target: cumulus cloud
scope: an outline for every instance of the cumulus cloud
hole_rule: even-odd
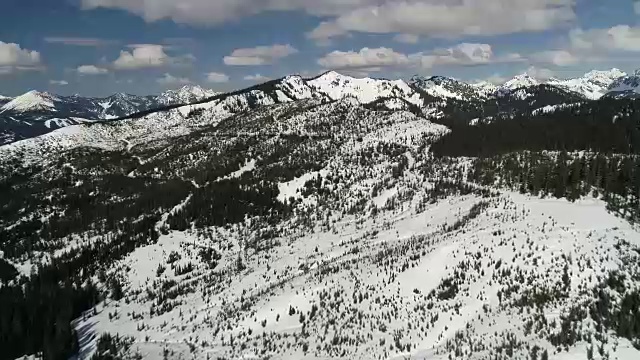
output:
[[[528,57],[531,63],[537,65],[571,66],[578,63],[593,62],[603,62],[612,59],[613,57],[629,55],[640,52],[640,27],[634,27],[626,25],[618,25],[610,28],[578,29],[572,29],[568,34],[568,44],[562,49],[545,51],[529,54]]]
[[[94,38],[72,37],[45,37],[44,41],[48,43],[74,46],[89,47],[98,47],[103,46],[114,45],[118,43],[117,41],[104,39]]]
[[[526,74],[527,74],[531,77],[538,80],[545,81],[555,76],[555,72],[552,70],[545,68],[541,68],[532,66],[527,69]]]
[[[106,74],[110,71],[109,70],[105,68],[94,66],[96,65],[84,65],[80,66],[76,69],[77,73],[81,74],[82,75],[97,75]]]
[[[575,0],[513,0],[509,1],[499,0],[463,0],[447,3],[438,0],[394,1],[389,0],[380,2],[376,1],[368,6],[361,6],[340,14],[333,19],[322,24],[307,35],[313,39],[343,35],[352,32],[385,33],[403,33],[445,38],[464,35],[479,36],[486,36],[522,32],[541,31],[571,23],[576,17],[573,7]]]
[[[416,67],[427,69],[443,65],[472,66],[499,63],[522,62],[527,60],[520,55],[513,53],[501,55],[495,55],[492,48],[489,44],[467,43],[462,43],[448,48],[442,48],[411,54],[405,54],[397,52],[389,48],[364,48],[357,52],[353,51],[333,51],[318,60],[318,64],[325,68],[332,69],[358,69],[358,71],[369,72],[380,71],[382,67]]]
[[[187,55],[179,57],[173,57],[167,54],[163,45],[149,44],[138,44],[134,45],[129,45],[132,51],[121,51],[120,55],[113,63],[113,68],[117,70],[132,70],[146,68],[163,67],[163,66],[189,63],[193,61],[194,59],[192,55]]]
[[[187,78],[174,76],[168,73],[164,73],[163,77],[156,79],[157,83],[164,85],[170,86],[171,85],[184,85],[192,83],[190,82],[192,81]]]
[[[244,80],[248,81],[261,82],[265,82],[271,80],[271,78],[269,77],[258,74],[254,74],[256,75],[248,75],[244,77]]]
[[[569,51],[565,50],[552,50],[548,51],[544,51],[532,54],[530,57],[531,61],[536,63],[551,64],[558,66],[567,66],[575,64],[579,61],[578,57]]]
[[[215,25],[267,11],[303,11],[312,15],[321,16],[326,20],[308,35],[315,39],[328,38],[343,35],[352,31],[378,33],[399,33],[440,37],[447,37],[465,35],[493,35],[527,31],[539,31],[571,23],[576,17],[574,10],[576,0],[459,0],[455,1],[433,0],[323,0],[183,0],[179,1],[159,0],[81,0],[83,9],[92,9],[100,7],[122,9],[138,15],[148,21],[156,21],[162,19],[170,19],[176,22],[200,25]]]
[[[326,55],[318,60],[318,64],[325,68],[332,69],[363,68],[367,68],[385,66],[394,66],[409,65],[409,59],[407,55],[396,52],[393,49],[381,47],[382,48],[363,48],[358,52],[350,51],[346,52],[340,51],[334,51]]]
[[[505,77],[497,74],[494,74],[483,80],[476,81],[479,82],[485,82],[490,83],[494,85],[500,85],[505,83],[505,82],[509,79]]]
[[[298,52],[298,50],[289,44],[285,45],[275,44],[277,45],[265,46],[260,46],[252,48],[243,48],[234,50],[229,56],[225,56],[223,60],[226,65],[237,66],[245,66],[266,65],[271,64],[278,60],[294,54]]]
[[[81,4],[84,9],[105,8],[113,8],[126,10],[139,16],[150,22],[162,19],[170,19],[179,23],[187,23],[199,25],[214,25],[267,11],[292,11],[301,10],[313,15],[323,16],[328,15],[336,15],[360,6],[367,6],[379,0],[325,0],[321,1],[313,0],[186,0],[177,1],[157,0],[81,0]]]
[[[397,42],[411,44],[416,44],[419,40],[419,36],[412,34],[399,34],[395,36],[394,36],[393,40]]]
[[[40,70],[42,68],[41,57],[40,53],[36,51],[21,48],[21,46],[15,43],[5,43],[0,40],[0,73],[4,74],[16,71]]]
[[[626,25],[620,25],[605,29],[588,29],[590,30],[576,29],[572,30],[569,35],[570,43],[572,48],[578,51],[597,52],[625,51],[630,52],[640,52],[640,27],[633,27]]]
[[[66,80],[51,80],[48,82],[52,85],[59,86],[65,86],[69,84]]]
[[[520,62],[525,60],[521,55],[514,53],[499,56],[495,55],[490,44],[470,43],[462,43],[452,47],[437,49],[427,53],[418,53],[408,56],[412,63],[416,63],[419,66],[426,69],[442,65],[449,65],[468,66],[483,65],[495,63],[499,63]]]
[[[225,83],[229,81],[229,76],[225,74],[221,73],[213,72],[211,72],[207,74],[207,81],[213,83]]]

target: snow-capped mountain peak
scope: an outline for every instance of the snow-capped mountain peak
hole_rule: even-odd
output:
[[[0,113],[10,110],[16,112],[39,111],[48,111],[55,110],[54,102],[59,101],[57,97],[49,93],[32,90],[13,99],[0,108]]]
[[[125,93],[116,93],[106,98],[110,100],[118,102],[118,101],[123,102],[130,102],[137,98],[137,96]]]
[[[523,73],[515,76],[510,80],[504,83],[501,87],[502,89],[513,90],[520,88],[540,85],[540,81],[539,81],[527,73]]]
[[[607,95],[614,97],[631,97],[636,98],[640,96],[640,70],[636,70],[633,75],[623,76],[617,79],[611,83],[607,90]]]
[[[291,75],[283,78],[276,86],[276,94],[279,100],[285,102],[291,99],[305,99],[324,96],[313,89],[312,89],[302,77],[298,75]]]
[[[188,103],[198,101],[207,98],[212,97],[219,94],[219,93],[212,90],[203,88],[197,85],[186,85],[176,90],[169,90],[163,93],[159,96],[160,102],[164,104],[179,103]]]
[[[324,83],[337,85],[345,82],[355,78],[345,75],[341,74],[336,71],[328,71],[315,78],[309,81],[317,84]]]
[[[614,80],[618,79],[627,75],[626,73],[616,68],[612,68],[612,69],[604,71],[597,70],[593,70],[585,74],[583,78],[587,79],[595,83],[599,83],[603,84],[606,83],[610,84]]]
[[[204,98],[214,96],[218,94],[218,92],[216,92],[210,89],[206,89],[198,85],[185,85],[177,91],[178,93],[183,94],[191,94],[194,96]]]
[[[440,98],[469,99],[482,98],[486,97],[495,91],[495,87],[489,91],[489,90],[483,87],[474,86],[463,82],[453,78],[441,76],[432,76],[428,78],[417,76],[413,76],[410,81],[413,86],[422,90],[433,97]]]
[[[482,81],[478,82],[470,84],[470,86],[471,86],[478,89],[482,89],[488,91],[493,91],[497,90],[498,86],[488,81]]]
[[[594,70],[587,73],[581,77],[566,79],[552,79],[547,82],[548,84],[581,94],[590,99],[598,99],[604,95],[615,81],[627,75],[626,73],[616,68],[604,71]]]
[[[376,79],[367,77],[363,78],[356,78],[344,75],[334,71],[329,71],[316,78],[307,81],[310,87],[317,91],[326,95],[332,99],[336,100],[351,96],[355,98],[362,104],[373,102],[382,98],[393,97],[401,97],[411,103],[420,104],[422,101],[419,94],[414,91],[405,81],[401,80]]]

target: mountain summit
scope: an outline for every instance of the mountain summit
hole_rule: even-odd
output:
[[[625,77],[627,74],[618,69],[614,68],[607,71],[601,71],[595,70],[587,73],[581,77],[561,80],[555,79],[548,81],[547,84],[559,87],[582,94],[587,98],[593,100],[598,99],[605,95],[609,90],[610,86],[619,79]]]
[[[158,102],[167,105],[179,103],[188,103],[197,101],[217,95],[219,93],[209,89],[206,89],[200,86],[196,85],[186,85],[176,90],[169,90],[165,92],[158,96]]]
[[[542,83],[527,73],[523,73],[515,76],[511,79],[507,81],[499,87],[501,90],[506,91],[516,90],[516,89],[525,87],[536,86]]]
[[[608,95],[612,97],[619,98],[640,98],[640,70],[636,70],[633,75],[623,76],[612,82],[608,88]]]
[[[0,108],[0,114],[9,111],[20,113],[31,111],[35,112],[52,111],[56,111],[55,106],[56,101],[57,102],[61,100],[59,98],[49,93],[32,90],[11,100]]]

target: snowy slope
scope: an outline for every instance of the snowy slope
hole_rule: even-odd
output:
[[[340,74],[334,71],[330,71],[306,82],[315,90],[327,95],[333,100],[349,97],[354,97],[361,103],[369,103],[385,97],[400,97],[413,104],[421,105],[422,101],[419,94],[414,91],[404,80],[392,80],[365,78],[355,78]]]
[[[22,112],[22,113],[30,111],[38,112],[43,111],[56,111],[54,103],[60,99],[51,94],[32,90],[13,99],[0,108],[0,113],[11,111],[14,112]]]
[[[122,93],[118,93],[105,98],[93,98],[76,95],[70,96],[59,96],[33,91],[29,92],[14,99],[7,99],[7,103],[0,109],[0,145],[44,134],[54,129],[79,123],[77,119],[108,120],[124,117],[139,112],[174,104],[187,104],[217,95],[217,93],[197,86],[187,86],[175,91],[171,90],[159,95],[140,96]]]
[[[549,353],[551,359],[563,359],[543,334],[563,333],[559,325],[575,304],[580,304],[588,298],[581,289],[597,285],[596,276],[623,266],[618,258],[632,251],[620,246],[619,238],[628,239],[634,247],[640,246],[640,234],[628,224],[605,211],[603,203],[591,199],[572,204],[563,200],[543,200],[514,193],[507,193],[489,201],[478,196],[456,197],[430,204],[419,212],[408,201],[403,208],[382,211],[377,217],[348,217],[336,222],[331,231],[316,231],[301,237],[281,238],[287,244],[244,259],[246,270],[234,271],[234,253],[226,255],[221,270],[213,271],[193,255],[202,239],[193,234],[176,232],[161,237],[157,244],[138,249],[116,265],[112,271],[123,276],[127,285],[128,300],[99,306],[99,314],[79,323],[97,333],[108,332],[135,337],[134,347],[150,359],[162,359],[163,348],[171,349],[176,357],[188,355],[190,344],[197,357],[255,358],[266,353],[273,359],[311,359],[326,358],[371,359],[446,359],[457,350],[475,349],[469,359],[483,359],[513,336],[523,343],[513,348],[516,358],[528,359],[530,347],[536,346]],[[144,295],[156,282],[174,282],[195,287],[196,291],[181,296],[177,306],[169,312],[150,316],[148,310],[154,304]],[[566,301],[548,303],[540,311],[543,317],[513,305],[530,293],[557,287],[566,265],[568,269],[570,286]],[[607,336],[602,345],[612,358],[635,359],[640,353],[627,340]],[[156,272],[170,253],[177,253],[181,259],[176,265],[195,264],[195,270],[187,275],[175,275],[168,270],[159,277]],[[470,220],[459,230],[447,230],[479,204],[487,204],[476,218]],[[240,232],[218,229],[216,233],[237,248],[241,238]],[[590,343],[584,340],[571,347],[565,358],[572,359],[585,352]],[[385,195],[387,204],[398,203],[404,185],[398,184],[391,193]],[[223,283],[209,284],[210,294],[197,285],[222,275]],[[526,328],[529,321],[545,330],[532,333]],[[462,275],[462,279],[452,291],[448,286]],[[530,279],[521,283],[517,274],[523,274]],[[409,171],[403,179],[410,182],[414,175]],[[324,176],[338,169],[331,168],[321,172]],[[581,327],[586,333],[590,327],[586,321]],[[266,337],[270,346],[265,348],[262,342]],[[117,311],[119,315],[111,319],[108,315]],[[137,319],[125,314],[141,314]],[[204,246],[219,246],[206,241]],[[508,268],[513,276],[504,273]]]
[[[203,88],[197,85],[186,85],[181,88],[176,90],[169,90],[159,95],[157,100],[159,104],[167,105],[181,103],[189,103],[201,100],[207,98],[212,97],[219,94],[219,93],[212,90]]]
[[[482,82],[475,83],[469,85],[473,87],[479,92],[480,95],[485,97],[489,97],[495,94],[499,87],[494,84],[489,82],[484,81]]]
[[[616,68],[608,71],[592,71],[580,77],[561,80],[557,79],[541,82],[526,74],[518,75],[499,86],[487,83],[470,84],[447,77],[437,76],[426,78],[415,76],[409,81],[350,77],[331,71],[312,79],[305,79],[299,76],[289,76],[228,94],[221,94],[196,86],[187,86],[158,95],[140,96],[118,93],[106,98],[86,98],[79,96],[64,97],[32,91],[8,102],[0,109],[0,145],[44,134],[56,128],[79,123],[73,119],[110,120],[176,104],[192,104],[207,99],[211,101],[147,115],[134,126],[135,134],[141,133],[150,138],[156,138],[165,130],[165,124],[177,124],[194,111],[210,116],[210,122],[215,123],[229,116],[261,106],[266,106],[306,99],[317,99],[322,101],[337,100],[351,97],[361,104],[371,104],[381,110],[395,111],[400,110],[417,111],[430,118],[447,116],[447,111],[460,108],[461,101],[476,104],[499,101],[501,110],[516,110],[530,113],[546,106],[553,106],[580,101],[575,95],[580,94],[587,100],[599,99],[607,90],[613,96],[620,97],[637,96],[640,82],[637,76],[619,77],[625,74]],[[180,123],[173,131],[177,134],[191,131],[189,126]]]
[[[612,84],[621,78],[626,76],[627,74],[618,69],[614,68],[607,71],[602,71],[594,70],[587,73],[584,76],[576,78],[559,80],[560,79],[551,79],[545,83],[556,86],[582,94],[588,99],[596,100],[605,95]]]
[[[633,75],[625,76],[621,77],[612,83],[607,90],[607,95],[618,98],[625,97],[635,98],[640,97],[640,70],[637,70]]]
[[[500,188],[485,188],[465,182],[465,174],[473,170],[473,158],[438,159],[429,151],[432,143],[452,130],[408,108],[414,94],[400,83],[327,74],[313,81],[291,76],[204,101],[114,122],[69,126],[38,137],[0,146],[0,163],[23,192],[30,205],[29,189],[46,190],[47,201],[6,215],[15,216],[16,237],[31,226],[76,216],[80,225],[88,221],[80,212],[67,211],[66,206],[107,203],[109,214],[132,214],[118,222],[96,220],[100,230],[60,226],[58,231],[75,230],[49,245],[44,239],[29,254],[6,256],[25,276],[39,264],[78,248],[91,247],[101,235],[106,240],[96,248],[110,250],[122,227],[150,225],[157,241],[144,232],[143,241],[120,253],[104,269],[104,278],[122,283],[123,298],[111,299],[110,282],[94,275],[91,280],[106,294],[98,305],[73,322],[83,339],[80,359],[89,359],[96,349],[96,337],[105,332],[132,337],[131,350],[146,359],[399,359],[544,359],[584,359],[590,346],[621,360],[639,358],[640,352],[628,339],[609,329],[598,330],[589,314],[598,305],[592,294],[604,291],[612,302],[620,301],[619,292],[602,285],[615,270],[627,274],[626,288],[640,287],[640,230],[607,210],[604,201],[587,196],[577,201],[531,197]],[[267,184],[258,194],[247,193],[239,202],[274,199],[272,206],[220,226],[201,221],[219,221],[212,211],[240,204],[218,201],[218,191],[236,183],[239,192]],[[512,97],[544,114],[564,105],[538,105],[527,88],[517,87]],[[170,218],[179,213],[187,219],[180,231]],[[542,93],[566,91],[541,85],[531,88]],[[177,197],[176,202],[155,204],[165,198]],[[384,110],[370,105],[373,98]],[[286,212],[271,216],[286,205]],[[115,230],[99,232],[111,224]]]
[[[511,79],[507,81],[499,87],[499,91],[506,92],[514,90],[525,87],[529,87],[533,86],[540,85],[540,81],[537,80],[528,74],[524,73],[515,76]]]
[[[440,76],[434,76],[427,78],[415,76],[411,79],[410,84],[424,91],[431,96],[438,98],[452,98],[462,100],[482,99],[492,95],[495,90],[485,86],[477,86],[465,83],[452,78]]]
[[[130,147],[162,139],[168,141],[175,137],[187,134],[201,127],[215,125],[221,121],[235,114],[242,113],[263,106],[269,106],[281,103],[289,103],[299,99],[315,98],[319,102],[330,100],[325,96],[313,91],[299,76],[290,76],[274,84],[271,88],[263,90],[256,88],[229,95],[219,96],[208,102],[183,106],[170,110],[154,112],[141,118],[121,120],[113,123],[95,124],[91,126],[79,125],[55,131],[46,135],[14,143],[0,148],[9,151],[28,151],[42,147],[64,149],[86,146],[93,146],[109,149],[121,149],[126,142]]]

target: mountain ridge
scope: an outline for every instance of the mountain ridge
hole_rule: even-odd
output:
[[[101,121],[109,121],[124,117],[141,111],[177,103],[196,101],[208,96],[212,96],[219,93],[201,87],[188,85],[176,90],[170,90],[158,95],[141,96],[122,93],[118,93],[102,98],[83,97],[78,95],[64,96],[33,90],[17,97],[8,99],[0,108],[0,144],[10,143],[14,141],[40,135],[61,127],[82,123]]]
[[[484,103],[498,100],[535,97],[540,85],[550,86],[582,96],[586,100],[595,100],[605,96],[628,97],[636,96],[639,82],[616,68],[606,71],[593,71],[574,79],[539,81],[526,73],[517,75],[500,85],[481,83],[472,84],[442,76],[421,77],[416,75],[408,81],[371,78],[355,78],[332,70],[307,79],[299,75],[290,75],[246,88],[224,93],[219,93],[196,86],[189,85],[154,96],[140,96],[118,93],[105,98],[86,98],[79,96],[66,97],[33,91],[11,100],[2,106],[0,116],[0,145],[46,133],[58,127],[90,122],[105,122],[131,119],[190,106],[195,108],[206,107],[206,103],[224,101],[225,97],[244,96],[242,102],[226,106],[240,108],[254,104],[256,91],[270,99],[272,103],[309,98],[323,98],[327,100],[336,100],[352,96],[361,104],[374,103],[381,99],[399,98],[400,102],[387,102],[391,107],[404,106],[399,104],[407,103],[422,109],[423,114],[441,114],[451,101],[475,103]],[[566,102],[576,102],[572,94]],[[546,103],[539,108],[550,105],[560,105],[555,103]],[[269,104],[263,99],[257,103]]]

